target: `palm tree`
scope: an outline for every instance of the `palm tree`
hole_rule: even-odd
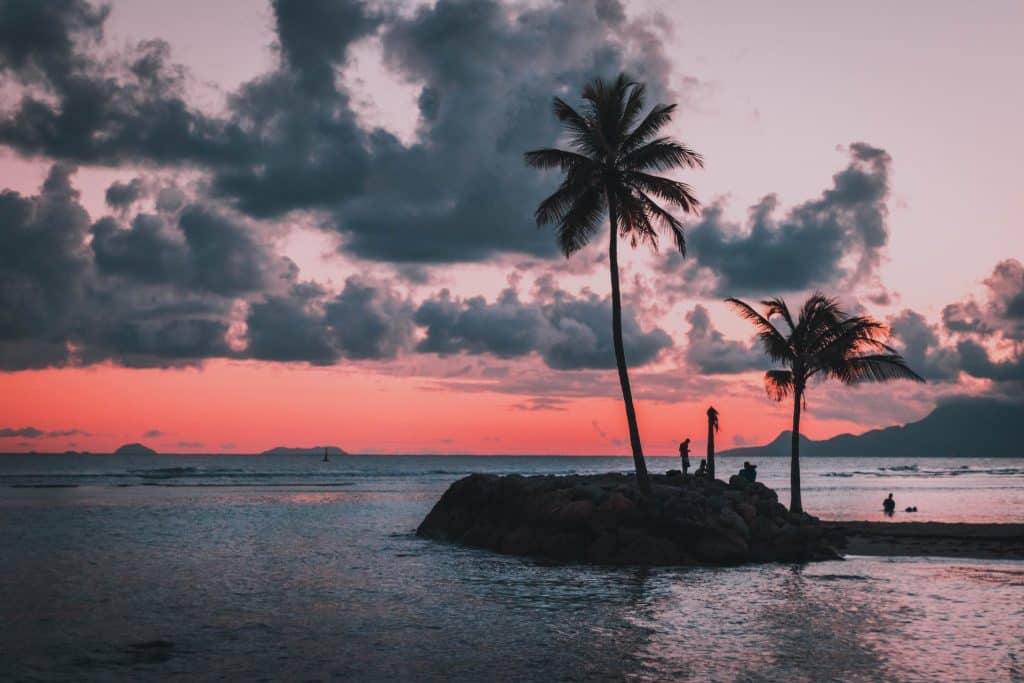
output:
[[[715,462],[714,458],[715,452],[715,448],[714,435],[719,429],[718,411],[712,406],[707,409],[708,425],[707,452],[707,469],[710,479],[715,479]]]
[[[534,215],[538,226],[554,223],[560,248],[567,258],[597,236],[606,212],[610,225],[609,261],[611,276],[612,326],[614,350],[627,419],[631,446],[640,490],[647,493],[650,489],[632,397],[623,344],[617,244],[619,235],[630,240],[632,247],[644,241],[657,251],[658,237],[655,226],[668,230],[676,248],[685,256],[685,241],[682,223],[654,199],[658,199],[687,214],[700,209],[689,185],[653,174],[682,166],[692,168],[704,165],[701,156],[684,145],[658,133],[670,120],[676,105],[657,104],[643,117],[645,86],[620,74],[611,84],[598,78],[582,89],[583,106],[579,112],[557,96],[553,101],[553,111],[565,130],[571,150],[547,148],[525,153],[526,164],[539,169],[559,169],[566,174],[558,189],[540,203]]]
[[[763,315],[748,304],[736,298],[727,299],[742,317],[753,323],[766,353],[771,360],[788,368],[768,370],[765,376],[765,387],[770,398],[780,402],[790,396],[794,397],[791,462],[791,512],[802,513],[799,462],[799,433],[801,409],[806,406],[805,392],[809,380],[815,377],[836,379],[848,385],[904,379],[922,382],[926,381],[908,367],[904,359],[881,340],[886,330],[883,324],[867,316],[848,316],[839,307],[838,301],[815,292],[804,304],[795,322],[785,302],[778,297],[760,302],[766,307]],[[770,320],[778,316],[784,321],[787,334],[777,328]]]

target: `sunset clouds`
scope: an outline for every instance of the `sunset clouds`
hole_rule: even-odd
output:
[[[957,202],[945,186],[909,203],[902,181],[931,177],[917,156],[900,154],[901,138],[852,125],[841,133],[789,139],[795,150],[831,155],[811,175],[798,161],[779,158],[777,177],[765,173],[737,194],[711,150],[741,134],[774,135],[753,118],[739,126],[719,93],[729,81],[701,79],[701,70],[729,60],[731,52],[696,54],[686,47],[687,23],[670,20],[674,8],[593,2],[274,2],[262,16],[242,5],[239,22],[267,22],[268,65],[236,87],[220,88],[217,103],[199,95],[205,76],[181,65],[187,51],[150,26],[125,39],[111,29],[121,6],[62,0],[51,2],[0,2],[0,159],[6,169],[0,206],[0,386],[20,373],[50,369],[46,381],[60,387],[60,368],[94,368],[98,382],[114,368],[200,369],[180,391],[181,406],[227,363],[265,389],[282,369],[298,373],[336,371],[351,379],[336,383],[339,412],[356,409],[348,387],[398,382],[401,408],[379,433],[404,430],[402,418],[445,390],[452,412],[479,393],[481,430],[514,437],[511,420],[558,414],[577,425],[549,450],[614,452],[621,424],[592,425],[593,403],[615,399],[605,236],[568,262],[558,254],[554,236],[534,225],[533,210],[558,179],[524,167],[523,151],[558,143],[559,128],[549,108],[553,94],[572,101],[588,78],[626,71],[649,86],[649,101],[682,102],[672,133],[708,157],[708,176],[691,170],[679,177],[695,187],[706,208],[686,224],[688,255],[629,253],[623,268],[625,345],[639,398],[649,403],[651,442],[670,444],[684,409],[698,416],[706,396],[749,417],[746,438],[772,437],[771,404],[754,416],[766,361],[720,299],[782,295],[795,302],[814,289],[841,296],[845,307],[889,321],[895,345],[930,385],[887,389],[920,413],[942,396],[963,393],[1016,394],[1024,381],[1024,269],[1019,236],[997,259],[958,277],[959,294],[932,296],[928,281],[958,272],[955,259],[909,275],[894,257],[910,231],[925,250],[931,234],[905,217],[931,202]],[[65,435],[106,440],[71,407],[66,418],[46,417],[45,399],[35,395],[18,418],[33,428],[4,427],[0,437],[62,446]],[[892,419],[872,389],[849,393],[851,420],[823,418],[822,429],[872,427]],[[410,108],[374,120],[361,100],[390,97],[390,89],[412,95]],[[191,436],[207,443],[241,442],[237,435],[207,425]],[[406,440],[404,449],[434,448],[441,436]],[[367,59],[394,84],[366,82]],[[481,431],[459,449],[483,449]],[[393,115],[407,122],[403,133],[388,122]]]

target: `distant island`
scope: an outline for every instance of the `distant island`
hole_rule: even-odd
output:
[[[281,455],[304,456],[322,456],[326,450],[329,456],[341,456],[350,455],[347,451],[335,446],[317,446],[306,448],[302,448],[278,446],[262,452],[261,455]]]
[[[140,443],[129,443],[121,446],[113,452],[114,455],[157,455],[156,451]]]
[[[1024,423],[1024,402],[982,397],[959,397],[942,403],[922,420],[904,425],[872,430],[859,435],[845,434],[818,441],[801,436],[800,456],[869,457],[1007,457],[1024,456],[1024,446],[1020,434],[1020,425]],[[790,455],[791,431],[784,431],[770,443],[761,446],[737,448],[720,452],[721,455],[741,457],[748,459]]]

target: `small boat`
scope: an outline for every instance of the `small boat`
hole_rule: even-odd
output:
[[[323,462],[329,462],[328,454],[328,450],[325,446],[324,453]]]

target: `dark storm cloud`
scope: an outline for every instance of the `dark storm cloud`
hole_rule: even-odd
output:
[[[446,290],[422,303],[415,315],[415,323],[426,328],[426,336],[417,346],[417,351],[447,355],[460,353],[493,355],[502,358],[516,358],[537,352],[550,368],[562,370],[615,367],[610,327],[611,313],[610,301],[589,293],[576,297],[560,291],[547,301],[527,303],[520,300],[515,290],[505,289],[495,302],[489,304],[482,296],[463,300],[455,298]],[[640,366],[654,361],[660,352],[673,344],[668,336],[660,327],[644,332],[634,315],[624,310],[623,331],[627,359],[631,365]]]
[[[205,291],[227,296],[259,291],[268,287],[275,276],[287,275],[295,267],[288,259],[272,257],[267,247],[255,241],[253,230],[236,220],[213,209],[199,205],[190,205],[183,210],[173,225],[163,215],[137,214],[127,230],[112,218],[101,219],[92,228],[93,239],[91,245],[97,266],[105,273],[124,276],[140,282],[159,284],[173,284],[198,292]]]
[[[349,277],[341,293],[327,300],[322,299],[323,289],[307,284],[295,285],[288,296],[271,296],[251,305],[247,321],[248,356],[264,360],[299,361],[322,365],[335,363],[341,358],[356,360],[377,360],[392,359],[411,345],[414,332],[412,304],[387,287],[366,282],[356,277]]]
[[[956,349],[945,346],[939,336],[939,326],[930,324],[920,313],[907,309],[888,321],[892,337],[891,343],[903,356],[911,368],[929,381],[954,381],[959,377],[960,359]]]
[[[125,210],[137,201],[144,196],[146,188],[142,178],[137,177],[127,182],[123,182],[117,181],[111,184],[107,189],[105,193],[105,198],[107,205],[116,210]]]
[[[982,302],[972,298],[948,305],[943,310],[943,323],[947,331],[960,338],[957,347],[963,371],[973,376],[998,382],[1024,382],[1024,265],[1018,259],[1006,259],[996,264],[990,277],[985,280],[986,296]]]
[[[253,283],[251,263],[267,259],[255,244],[223,237],[230,229],[203,214],[179,237],[187,249],[183,252],[160,218],[140,215],[129,230],[120,229],[112,219],[103,219],[92,226],[70,181],[75,168],[57,163],[52,169],[37,196],[25,196],[8,190],[0,194],[0,368],[10,370],[113,361],[131,366],[174,365],[230,354],[226,338],[232,301],[217,292],[235,292]],[[191,245],[200,245],[197,257]],[[188,281],[179,280],[188,272]]]
[[[729,374],[766,369],[768,362],[761,350],[755,346],[727,339],[712,325],[707,308],[699,304],[685,317],[690,326],[687,336],[688,345],[685,354],[686,361],[703,373],[712,374]]]
[[[833,185],[818,198],[796,206],[780,217],[776,217],[778,202],[776,195],[768,195],[751,208],[746,227],[727,222],[723,204],[713,204],[705,210],[701,220],[687,231],[692,264],[683,275],[689,279],[697,277],[696,269],[710,269],[714,293],[730,295],[758,294],[802,290],[845,281],[850,284],[872,278],[888,238],[886,223],[890,157],[885,151],[863,143],[855,143],[849,147],[850,164],[833,177]],[[677,258],[666,260],[662,266],[664,271],[678,274],[684,270],[684,261]]]
[[[0,33],[20,37],[3,51],[2,71],[28,88],[16,106],[0,119],[0,142],[24,154],[102,164],[189,165],[209,172],[211,193],[254,217],[279,217],[293,210],[322,210],[324,227],[347,236],[346,248],[358,256],[377,260],[434,263],[485,259],[503,251],[550,257],[556,253],[551,234],[533,229],[532,207],[553,188],[554,179],[524,168],[522,150],[555,143],[560,131],[549,111],[552,94],[572,96],[595,74],[610,75],[624,68],[648,83],[653,99],[665,96],[668,65],[657,38],[641,25],[627,23],[620,3],[607,0],[511,9],[494,0],[442,1],[408,15],[377,13],[356,2],[275,2],[274,11],[278,65],[230,94],[226,114],[217,118],[194,109],[185,95],[186,73],[172,62],[167,44],[157,40],[143,41],[115,58],[100,55],[104,13],[83,2],[4,4],[0,16]],[[403,79],[423,85],[418,108],[421,124],[419,140],[408,148],[384,130],[362,130],[338,75],[347,63],[350,44],[369,35],[379,35],[386,63]]]

